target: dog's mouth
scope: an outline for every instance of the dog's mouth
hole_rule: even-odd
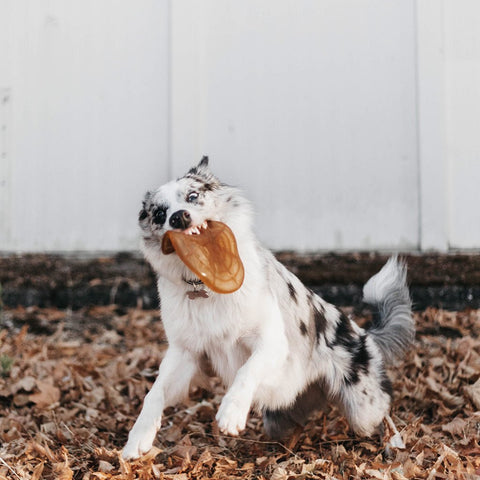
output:
[[[208,222],[206,219],[201,225],[188,227],[187,229],[183,230],[174,230],[187,235],[198,235],[202,234],[204,230],[208,229]]]
[[[205,220],[201,225],[191,226],[183,230],[177,229],[167,231],[163,236],[162,241],[161,249],[164,254],[170,254],[176,251],[180,247],[186,243],[181,236],[198,236],[206,233],[206,232],[209,227],[209,221]],[[187,243],[191,243],[191,242],[187,240]]]
[[[238,252],[235,236],[229,227],[221,222],[209,220],[198,226],[188,228],[184,230],[170,230],[165,233],[162,240],[162,252],[167,255],[175,252],[183,263],[206,285],[212,290],[218,293],[232,293],[241,287],[244,277],[244,268]]]

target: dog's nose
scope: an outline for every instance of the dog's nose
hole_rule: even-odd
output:
[[[177,229],[181,229],[183,230],[189,227],[191,223],[191,217],[188,211],[184,210],[179,210],[171,215],[169,222],[172,228]]]

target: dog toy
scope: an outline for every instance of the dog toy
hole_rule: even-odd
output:
[[[240,288],[244,279],[244,268],[238,252],[236,240],[232,231],[226,224],[216,221],[208,221],[199,227],[189,228],[183,231],[170,230],[165,233],[162,242],[162,253],[167,254],[176,253],[185,265],[211,290],[218,293],[232,293]]]

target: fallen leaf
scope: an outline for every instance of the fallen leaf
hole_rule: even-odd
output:
[[[453,436],[462,436],[465,434],[465,430],[467,425],[467,422],[463,419],[457,417],[450,422],[444,425],[442,425],[442,430],[449,433]]]
[[[452,394],[449,391],[445,386],[439,384],[431,377],[427,377],[426,382],[430,390],[438,394],[439,396],[447,405],[457,407],[461,406],[464,402],[463,398]]]
[[[44,462],[40,462],[34,469],[31,478],[31,480],[40,480],[44,469]]]
[[[104,460],[101,460],[100,459],[98,468],[99,472],[106,473],[111,472],[114,468],[114,466],[110,463]]]
[[[66,448],[62,446],[61,449],[61,454],[64,458],[63,462],[53,463],[53,471],[57,480],[72,480],[73,476],[73,471],[69,465],[68,452]]]
[[[471,385],[464,387],[464,389],[474,405],[478,409],[476,410],[480,410],[480,378],[472,385]]]
[[[35,387],[36,383],[36,379],[32,376],[26,376],[12,385],[11,390],[12,393],[15,394],[19,391],[22,390],[26,392],[31,392]]]
[[[44,381],[40,380],[36,380],[37,387],[40,391],[36,393],[29,395],[29,400],[35,403],[38,408],[46,408],[59,401],[60,397],[60,390],[53,385],[53,379],[49,379]]]

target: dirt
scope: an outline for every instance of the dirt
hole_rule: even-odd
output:
[[[126,307],[156,308],[158,304],[154,275],[149,267],[139,256],[128,253],[121,253],[116,255],[91,258],[55,255],[0,256],[0,285],[3,291],[2,297],[5,305],[13,307],[18,305],[78,309],[91,305],[107,305],[114,303]],[[463,254],[441,255],[436,254],[420,255],[404,255],[408,265],[408,277],[415,309],[420,310],[430,307],[458,310],[466,308],[480,308],[480,254]],[[344,306],[361,304],[362,286],[369,277],[379,270],[388,256],[375,253],[335,254],[299,254],[291,252],[278,252],[277,257],[309,286],[333,303]]]

